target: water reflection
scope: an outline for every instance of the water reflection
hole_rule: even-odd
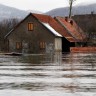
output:
[[[76,54],[65,54],[63,55],[59,54],[55,54],[54,58],[53,56],[51,57],[47,55],[27,55],[14,57],[12,56],[0,56],[0,96],[7,96],[9,95],[5,92],[9,92],[12,96],[18,96],[18,94],[16,92],[19,90],[20,95],[25,96],[38,96],[36,95],[45,96],[87,96],[96,96],[96,55],[94,54],[83,54],[80,53]],[[38,93],[34,93],[34,91],[36,92]],[[26,93],[27,95],[24,94]]]

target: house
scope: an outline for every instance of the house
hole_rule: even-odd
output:
[[[58,31],[54,29],[57,27],[58,27],[57,22],[50,16],[39,14],[33,14],[31,13],[23,20],[14,28],[8,33],[5,37],[7,41],[7,46],[8,46],[7,50],[10,52],[29,53],[42,53],[49,52],[62,51],[62,35],[57,32]]]
[[[58,17],[52,18],[51,16],[40,14],[33,14],[31,13],[23,20],[5,36],[7,43],[8,48],[6,49],[10,52],[29,53],[46,53],[53,52],[51,53],[58,52],[70,52],[70,47],[74,47],[79,45],[76,44],[79,43],[81,44],[85,38],[85,34],[84,36],[83,32],[76,24],[73,20],[68,20],[70,19],[62,17]]]

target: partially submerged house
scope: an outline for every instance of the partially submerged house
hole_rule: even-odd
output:
[[[21,52],[28,53],[46,53],[53,52],[51,53],[58,52],[70,52],[70,47],[74,47],[78,45],[76,44],[79,43],[81,44],[85,38],[85,34],[84,36],[82,30],[78,27],[77,26],[75,22],[66,18],[60,17],[52,18],[51,16],[40,14],[33,14],[31,13],[23,20],[14,28],[8,33],[5,37],[7,41],[7,46],[8,46],[7,50],[10,52],[18,52],[23,53]]]
[[[38,14],[31,14],[31,13],[23,20],[14,28],[4,37],[6,38],[8,43],[7,42],[8,47],[9,48],[7,48],[9,52],[18,52],[23,53],[21,52],[28,53],[43,53],[53,51],[51,52],[58,51],[62,51],[62,35],[58,33],[55,29],[55,28],[52,27],[52,25],[55,25],[55,27],[57,27],[59,26],[56,26],[56,24],[55,20],[51,17],[46,15]]]

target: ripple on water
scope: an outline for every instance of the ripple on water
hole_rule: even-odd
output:
[[[59,61],[55,63],[55,62],[48,63],[49,57],[46,64],[46,58],[41,59],[41,57],[36,58],[36,56],[35,55],[35,60],[40,60],[38,64],[38,62],[35,63],[33,59],[33,57],[29,56],[20,56],[22,57],[15,56],[17,57],[11,56],[1,56],[0,54],[0,96],[39,96],[37,95],[42,96],[96,96],[96,55],[94,54],[78,54],[74,53],[76,54],[67,54],[62,56],[62,62],[60,61],[59,63]]]

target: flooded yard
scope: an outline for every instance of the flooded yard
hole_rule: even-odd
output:
[[[76,54],[65,54],[61,56],[58,56],[58,58],[53,60],[45,56],[39,55],[38,56],[34,55],[16,56],[10,56],[0,55],[0,96],[42,96],[96,96],[96,54],[85,54],[77,53],[79,54],[74,53]]]

